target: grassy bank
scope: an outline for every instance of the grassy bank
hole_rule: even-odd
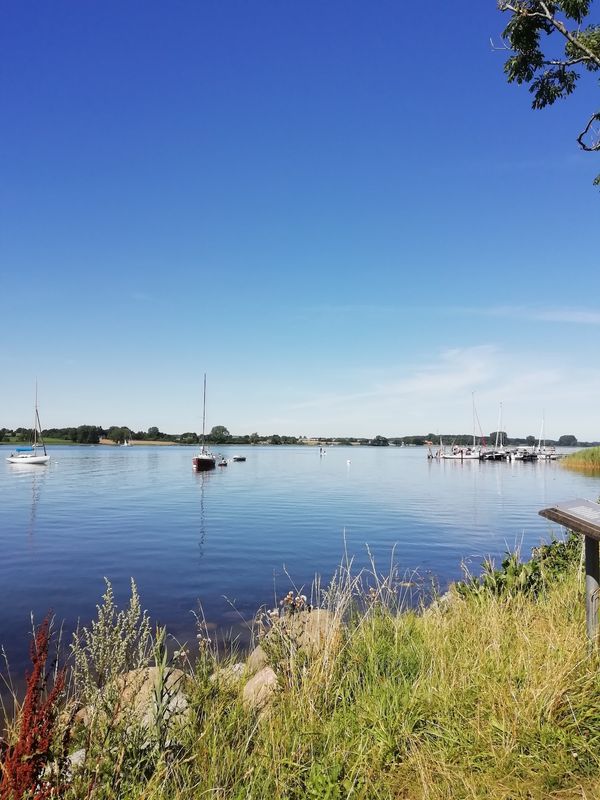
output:
[[[317,651],[306,651],[292,633],[294,614],[265,616],[263,646],[277,677],[277,690],[263,707],[248,707],[236,678],[230,668],[236,658],[217,660],[214,648],[202,632],[194,646],[194,666],[181,647],[168,663],[161,634],[152,636],[135,591],[129,608],[118,612],[109,586],[95,624],[77,640],[72,652],[73,673],[60,699],[61,712],[52,735],[52,759],[61,752],[64,730],[71,729],[67,750],[86,749],[79,766],[68,768],[58,759],[52,782],[64,798],[267,798],[271,799],[406,798],[436,800],[460,798],[594,798],[600,795],[600,658],[586,646],[579,539],[540,550],[526,566],[510,557],[498,571],[488,566],[483,579],[464,583],[422,612],[402,611],[388,581],[370,581],[370,588],[344,570],[328,590],[319,594],[320,606],[328,610],[333,633]],[[154,685],[154,712],[144,726],[125,712],[121,693],[114,688],[121,672],[152,661],[159,665]],[[164,677],[173,666],[181,667],[190,707],[178,720],[164,712],[172,696]],[[76,707],[93,708],[92,722],[69,724]],[[18,736],[17,724],[8,734],[13,744]]]
[[[593,471],[600,471],[600,447],[592,447],[578,451],[567,456],[561,460],[561,465],[571,468]]]

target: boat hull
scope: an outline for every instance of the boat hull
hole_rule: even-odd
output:
[[[457,460],[461,461],[468,460],[479,460],[480,458],[479,453],[466,453],[464,454],[461,453],[457,454],[442,454],[440,458],[447,460]]]
[[[504,452],[493,451],[485,453],[481,456],[481,460],[486,461],[504,461],[508,458],[508,454]]]
[[[214,457],[205,455],[200,455],[202,456],[197,456],[192,459],[193,465],[193,469],[196,471],[209,471],[215,469],[216,461]]]
[[[41,465],[48,464],[50,460],[50,455],[18,455],[16,456],[11,456],[6,459],[9,462],[15,464],[26,464]]]

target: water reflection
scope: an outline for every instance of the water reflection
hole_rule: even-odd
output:
[[[200,495],[199,518],[199,528],[198,553],[199,561],[204,557],[204,545],[206,533],[205,491],[207,484],[210,479],[210,472],[194,471],[194,477],[199,485]]]
[[[40,499],[42,487],[46,479],[48,471],[48,465],[42,465],[26,464],[10,463],[10,472],[19,474],[19,479],[25,482],[29,479],[30,487],[30,506],[28,522],[28,536],[32,538],[35,532],[38,506]]]

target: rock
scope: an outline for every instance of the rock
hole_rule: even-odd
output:
[[[269,703],[277,689],[278,685],[278,680],[276,675],[271,667],[266,666],[254,675],[245,685],[242,698],[246,708],[261,711]]]
[[[300,650],[313,657],[332,647],[336,647],[339,640],[340,627],[333,613],[323,608],[286,615],[278,619],[265,637],[266,650],[259,646],[252,653],[249,660],[256,669],[261,668],[269,659],[267,652],[270,644],[277,649],[279,641],[283,646],[284,656]]]
[[[91,706],[84,706],[77,711],[74,716],[73,719],[74,724],[80,724],[86,727],[90,724],[91,720]]]
[[[456,596],[449,590],[437,599],[433,600],[427,608],[423,612],[424,617],[448,612],[456,600]]]
[[[311,611],[305,611],[284,617],[286,627],[290,636],[295,642],[297,646],[311,656],[318,655],[327,647],[337,643],[339,636],[339,627],[332,612],[324,609],[315,609]]]
[[[122,718],[124,713],[131,714],[142,727],[149,729],[157,715],[155,688],[159,679],[159,667],[148,667],[133,670],[120,677],[116,683],[115,699],[117,719]],[[185,675],[180,669],[171,668],[166,671],[163,689],[163,700],[165,707],[162,716],[164,722],[187,714],[189,706],[187,698],[184,693]],[[92,722],[92,706],[86,706],[77,712],[73,720],[87,726]]]
[[[261,645],[257,645],[250,654],[247,660],[246,664],[249,674],[253,674],[259,671],[268,664],[269,658]]]
[[[82,748],[68,755],[67,759],[69,763],[71,769],[80,767],[84,764],[86,753],[86,749]]]
[[[130,705],[135,715],[139,716],[141,725],[146,728],[150,727],[156,718],[156,704],[155,689],[159,675],[158,667],[151,667],[133,672],[139,672],[143,678],[143,682],[137,692],[135,692],[137,677],[133,677],[131,685],[133,690],[129,700],[127,693],[127,684],[125,684],[123,695],[124,702]],[[172,720],[177,717],[181,718],[188,712],[189,704],[183,690],[185,682],[185,673],[178,669],[168,669],[164,683],[162,702],[165,704],[163,717],[164,721]]]
[[[221,669],[217,669],[210,677],[210,682],[219,684],[226,689],[231,689],[236,687],[242,680],[246,673],[247,669],[246,664],[240,662],[228,666]]]

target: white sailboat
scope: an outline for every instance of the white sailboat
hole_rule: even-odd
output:
[[[545,421],[544,415],[542,418],[541,428],[539,438],[538,445],[535,451],[539,460],[556,460],[557,456],[555,447],[547,447],[545,441],[544,433]]]
[[[496,433],[494,449],[481,454],[481,460],[492,461],[506,460],[508,456],[508,452],[505,448],[502,435],[502,401],[499,408],[499,415]]]
[[[205,446],[205,430],[206,408],[206,372],[204,378],[203,403],[203,413],[202,434],[201,447],[200,452],[197,456],[193,457],[193,468],[197,471],[208,471],[216,468],[216,458]]]
[[[481,455],[481,449],[477,447],[476,438],[476,429],[475,425],[476,421],[476,415],[474,397],[474,393],[472,393],[473,434],[473,442],[472,446],[465,446],[461,447],[456,445],[453,446],[451,452],[446,454],[442,449],[441,458],[453,460],[479,460]]]
[[[31,445],[16,447],[16,451],[7,458],[8,462],[15,464],[21,464],[44,465],[49,462],[50,457],[47,453],[43,439],[41,426],[38,409],[37,396],[37,381],[36,384],[34,423]],[[43,454],[38,452],[39,447],[43,450]]]

